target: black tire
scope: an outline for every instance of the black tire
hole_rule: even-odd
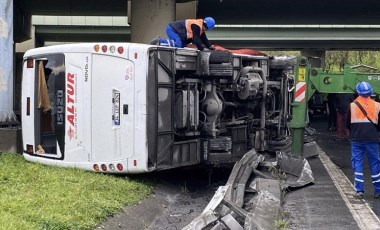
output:
[[[231,53],[227,51],[211,51],[210,57],[209,59],[209,63],[212,64],[230,63],[232,58]]]

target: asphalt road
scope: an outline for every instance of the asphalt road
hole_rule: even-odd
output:
[[[310,123],[310,127],[317,129],[317,143],[321,149],[325,152],[334,164],[338,166],[352,183],[354,182],[354,176],[352,168],[351,161],[350,142],[346,140],[335,141],[337,131],[327,131],[327,118],[324,116],[315,116]],[[375,213],[380,218],[380,199],[373,199],[373,187],[372,182],[370,177],[370,173],[367,160],[365,162],[365,169],[364,173],[365,177],[365,194],[364,198]]]
[[[138,229],[163,229],[168,230],[181,229],[189,223],[195,218],[199,216],[210,200],[219,186],[225,185],[230,173],[231,169],[218,169],[213,171],[210,182],[209,176],[207,171],[202,169],[176,169],[142,175],[130,176],[137,178],[150,179],[156,184],[156,188],[153,194],[148,198],[137,205],[125,207],[123,211],[114,215],[99,225],[96,229],[105,229],[109,230],[118,229],[129,229],[133,230]],[[332,131],[327,131],[327,119],[322,116],[316,116],[311,120],[310,127],[317,129],[316,139],[319,146],[328,156],[334,164],[340,168],[349,180],[353,183],[353,172],[351,167],[350,144],[348,141],[335,141],[336,132]],[[373,199],[373,189],[367,162],[366,162],[365,173],[365,183],[366,189],[365,200],[377,215],[380,216],[380,199]],[[299,193],[307,193],[307,188],[301,189],[293,196],[299,196]],[[323,221],[334,222],[330,215],[330,218],[323,217],[319,222]],[[290,203],[291,208],[297,208],[298,203]],[[342,208],[346,217],[351,214],[347,210]],[[348,220],[346,226],[355,225],[352,221]],[[330,189],[335,195],[339,196],[338,191]],[[292,229],[299,229],[294,220],[295,224]],[[344,228],[347,229],[358,229],[357,228]],[[315,160],[314,164],[320,162]],[[335,209],[334,204],[331,209]],[[344,206],[343,203],[338,206]]]
[[[213,170],[211,176],[211,180],[209,180],[209,171],[199,168],[182,168],[139,175],[135,175],[129,176],[137,179],[141,178],[151,180],[155,185],[154,193],[146,199],[135,205],[125,207],[123,211],[112,216],[95,228],[97,229],[116,230],[122,229],[125,230],[140,230],[144,229],[153,230],[172,230],[181,229],[201,214],[215,193],[219,186],[225,185],[232,168],[221,168]]]

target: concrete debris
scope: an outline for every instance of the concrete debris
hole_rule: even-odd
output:
[[[220,219],[222,220],[221,221],[229,228],[227,229],[239,230],[243,230],[243,228],[234,218],[231,214],[229,214]]]
[[[293,156],[292,154],[283,152],[277,152],[277,158],[280,170],[283,172],[296,176],[299,176],[303,168],[304,163],[305,159],[301,157],[297,156]]]
[[[304,144],[303,155],[304,158],[310,158],[308,157],[318,156],[319,154],[319,152],[317,144],[315,141],[311,141],[313,142],[306,143]]]
[[[212,210],[211,210],[204,212],[190,223],[190,224],[184,227],[183,230],[197,230],[202,229],[217,220],[217,218],[214,214]]]
[[[283,201],[285,196],[285,189],[288,187],[300,187],[314,182],[313,175],[309,163],[305,158],[299,157],[295,157],[289,154],[281,152],[277,153],[277,162],[266,161],[264,156],[256,153],[253,148],[238,162],[234,166],[227,182],[225,186],[220,186],[216,193],[200,216],[193,220],[190,224],[183,228],[184,230],[197,229],[210,229],[214,230],[231,229],[258,229],[267,230],[276,229],[275,222],[281,218]]]
[[[250,187],[255,190],[258,191],[266,191],[270,193],[274,196],[279,200],[281,197],[281,193],[282,191],[281,186],[278,180],[273,179],[255,178],[249,186]]]
[[[252,198],[250,202],[254,207],[248,214],[249,218],[245,220],[244,226],[249,226],[249,229],[268,230],[275,230],[276,228],[274,223],[278,218],[281,211],[281,203],[280,199],[279,199],[269,192],[264,190],[265,191],[260,191],[256,197]],[[251,221],[248,224],[247,221]]]
[[[223,199],[226,193],[229,186],[228,185],[226,186],[220,186],[211,200],[207,206],[204,210],[202,214],[208,211],[214,211],[216,208],[220,203]]]

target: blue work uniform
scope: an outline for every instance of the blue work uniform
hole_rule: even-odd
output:
[[[350,130],[351,150],[351,155],[352,167],[354,171],[354,176],[355,180],[354,185],[356,192],[364,192],[364,177],[363,173],[364,163],[364,156],[366,152],[371,174],[371,176],[375,194],[380,194],[380,171],[379,148],[378,144],[379,140],[378,128],[379,122],[380,103],[376,102],[369,97],[364,97],[360,96],[354,101],[358,101],[366,111],[368,116],[374,124],[372,124],[355,103],[350,103],[350,105],[346,122],[346,127]]]
[[[169,40],[174,40],[175,47],[179,47],[181,48],[185,47],[190,43],[194,43],[200,51],[204,49],[203,44],[208,48],[211,48],[211,45],[203,28],[204,19],[189,19],[185,20],[181,20],[172,22],[167,25],[166,30]]]

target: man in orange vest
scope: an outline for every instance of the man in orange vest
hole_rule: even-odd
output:
[[[380,165],[378,144],[379,140],[379,136],[378,131],[379,129],[380,103],[376,102],[369,97],[373,94],[372,86],[367,82],[361,82],[356,86],[356,90],[359,95],[354,102],[350,103],[346,124],[347,128],[350,130],[351,150],[351,158],[355,181],[354,180],[354,185],[356,192],[356,198],[364,198],[364,177],[363,173],[364,157],[366,153],[370,168],[372,181],[374,188],[374,198],[380,198]]]
[[[190,19],[175,21],[168,24],[166,28],[166,32],[169,39],[155,38],[150,44],[157,44],[168,46],[173,46],[182,48],[186,46],[191,43],[194,43],[198,49],[202,51],[205,48],[214,49],[213,45],[211,45],[206,35],[205,31],[212,30],[215,26],[215,20],[211,17],[207,17],[203,19]]]

